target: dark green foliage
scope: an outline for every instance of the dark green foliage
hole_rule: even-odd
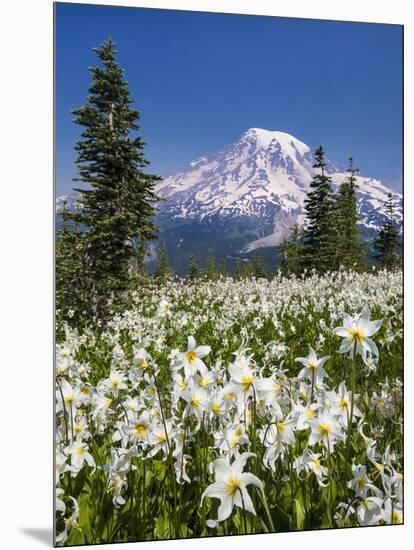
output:
[[[398,267],[400,260],[398,253],[400,245],[398,238],[398,230],[394,224],[393,199],[392,194],[388,193],[387,210],[387,219],[378,233],[378,235],[374,242],[375,252],[375,259],[380,266],[387,269],[394,269]]]
[[[198,267],[196,263],[196,259],[195,256],[191,256],[189,260],[188,275],[187,275],[189,280],[193,282],[198,276],[199,272]]]
[[[219,266],[219,272],[223,277],[227,277],[228,275],[227,267],[226,263],[226,259],[224,258],[225,257],[221,258]]]
[[[348,170],[349,175],[341,185],[338,194],[335,199],[335,227],[337,236],[335,249],[336,259],[334,267],[337,269],[342,266],[346,269],[360,270],[364,267],[363,248],[358,239],[358,230],[357,225],[359,220],[356,193],[357,186],[355,176],[359,170],[353,166],[353,160],[350,156]]]
[[[139,136],[133,135],[138,129],[139,111],[131,108],[132,100],[122,69],[117,65],[115,58],[115,45],[110,38],[95,50],[101,63],[99,67],[90,68],[92,79],[86,105],[74,110],[75,122],[83,127],[82,137],[76,146],[79,177],[75,180],[87,184],[87,188],[79,189],[81,208],[65,214],[66,221],[83,229],[83,237],[74,237],[70,227],[58,232],[58,240],[66,241],[59,244],[57,275],[58,299],[64,296],[63,286],[75,278],[80,282],[76,299],[71,293],[65,296],[69,301],[58,302],[58,307],[79,309],[79,302],[90,317],[103,318],[107,315],[110,301],[116,306],[121,304],[136,275],[143,272],[143,262],[149,241],[155,237],[156,229],[152,221],[155,200],[154,185],[161,178],[144,173],[143,169],[148,164],[143,153],[144,142]],[[69,258],[72,254],[78,258],[76,266]],[[76,252],[70,253],[70,248],[76,242]]]
[[[159,261],[157,270],[156,270],[155,274],[156,278],[165,279],[172,276],[172,270],[169,265],[168,260],[167,248],[165,243],[158,249],[158,257]]]
[[[217,274],[215,266],[215,258],[212,250],[210,248],[208,251],[207,258],[206,267],[204,271],[204,276],[209,280],[213,280],[217,278]]]
[[[246,260],[243,262],[242,273],[242,278],[248,279],[254,276],[254,265],[250,260]]]
[[[235,273],[234,275],[236,280],[240,280],[242,277],[242,269],[240,259],[236,260],[235,269]]]
[[[290,239],[285,239],[279,247],[282,258],[279,268],[284,275],[288,276],[293,274],[297,275],[301,273],[303,269],[303,256],[304,252],[303,247],[303,230],[299,233],[299,228],[297,224],[295,224],[292,230]]]
[[[260,250],[257,250],[255,256],[253,265],[254,275],[257,278],[266,278],[267,274],[266,273],[266,268],[264,260]]]
[[[315,152],[315,161],[314,168],[320,169],[320,173],[315,175],[310,185],[311,189],[305,200],[305,207],[308,224],[305,231],[304,240],[304,246],[305,266],[308,270],[314,268],[319,274],[334,269],[333,260],[334,256],[336,232],[334,227],[333,204],[333,195],[331,185],[331,178],[325,174],[325,154],[321,145]]]

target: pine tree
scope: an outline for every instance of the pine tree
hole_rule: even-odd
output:
[[[58,232],[59,237],[56,243],[56,300],[57,308],[63,316],[72,318],[79,325],[86,316],[86,310],[88,307],[88,299],[91,293],[90,282],[90,275],[88,271],[88,266],[85,262],[86,241],[85,236],[77,224],[69,221],[67,217],[68,211],[65,203],[61,214],[62,220],[62,224]]]
[[[236,280],[240,280],[242,277],[242,270],[241,263],[239,259],[237,259],[235,265],[235,271],[234,275]]]
[[[196,259],[194,255],[191,255],[189,259],[188,273],[187,278],[192,282],[196,280],[198,276],[198,267],[196,263]]]
[[[168,260],[168,256],[166,244],[165,243],[159,248],[158,255],[159,261],[157,270],[155,274],[156,278],[165,279],[172,276],[172,271],[169,265]]]
[[[302,272],[303,266],[303,256],[304,252],[303,247],[303,229],[300,234],[298,225],[296,223],[291,231],[291,235],[289,239],[285,239],[279,247],[282,258],[279,268],[284,275],[298,275]]]
[[[204,272],[205,277],[209,280],[214,280],[217,276],[217,274],[215,266],[215,258],[212,250],[210,248],[208,251],[207,257],[206,268]]]
[[[261,250],[257,250],[255,256],[253,265],[254,275],[257,278],[266,278],[267,274],[266,273],[266,266],[262,255],[260,251]]]
[[[353,164],[353,160],[350,156],[348,171],[349,175],[341,185],[335,201],[335,223],[337,236],[336,243],[336,253],[335,268],[342,266],[347,269],[354,269],[358,270],[364,267],[363,248],[358,239],[358,223],[359,219],[356,194],[357,184],[356,175],[359,171]]]
[[[95,50],[102,65],[90,68],[92,79],[86,105],[74,110],[75,122],[83,127],[82,137],[76,146],[79,176],[76,180],[87,184],[87,189],[78,189],[82,208],[67,214],[67,218],[83,229],[82,263],[87,266],[88,309],[94,317],[101,318],[106,315],[110,297],[114,297],[114,303],[121,303],[132,283],[134,272],[140,271],[149,241],[155,237],[156,229],[153,223],[154,205],[157,198],[154,192],[155,183],[161,178],[146,173],[142,170],[148,165],[143,153],[144,142],[136,134],[140,112],[131,108],[132,100],[123,70],[117,65],[115,44],[109,39]],[[57,285],[62,285],[69,276],[57,280]]]
[[[321,145],[315,152],[315,162],[313,166],[321,171],[315,175],[310,185],[311,189],[305,200],[305,206],[307,221],[307,226],[305,232],[304,242],[305,268],[310,269],[314,268],[319,274],[334,269],[334,256],[336,234],[334,226],[333,211],[333,195],[331,185],[331,178],[325,174],[325,154]]]
[[[398,267],[400,260],[398,254],[398,252],[400,245],[398,238],[398,230],[394,224],[393,198],[391,193],[389,193],[386,208],[387,218],[384,222],[374,242],[375,252],[375,259],[380,266],[390,270]]]
[[[224,277],[227,277],[228,275],[228,274],[225,256],[224,258],[223,256],[220,261],[219,269],[219,273]]]
[[[245,260],[247,261],[244,261],[242,271],[242,278],[249,279],[254,275],[254,267],[253,263],[249,260]]]

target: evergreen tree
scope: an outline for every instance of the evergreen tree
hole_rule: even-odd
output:
[[[295,224],[291,232],[290,239],[285,239],[279,247],[282,258],[279,268],[284,275],[298,275],[302,272],[303,266],[303,228],[301,233],[299,232],[299,228],[297,224]]]
[[[335,268],[339,268],[341,265],[347,269],[361,269],[364,265],[363,248],[358,239],[358,230],[357,226],[359,219],[356,194],[357,184],[356,175],[359,171],[353,164],[353,160],[350,156],[348,171],[349,175],[341,185],[335,201],[335,222],[337,235],[336,246],[336,255]]]
[[[224,277],[227,277],[228,275],[228,274],[225,256],[224,258],[223,256],[220,261],[219,269],[219,273]]]
[[[217,274],[215,266],[215,258],[212,250],[210,248],[208,251],[207,257],[206,268],[204,272],[205,277],[209,280],[214,280],[217,276]]]
[[[245,260],[247,261],[244,261],[242,271],[242,277],[246,279],[251,279],[254,274],[254,267],[253,263],[249,260]]]
[[[122,69],[117,65],[115,44],[109,39],[95,50],[102,65],[90,68],[92,79],[86,105],[74,110],[75,122],[83,127],[82,137],[76,146],[79,176],[76,180],[87,184],[87,189],[77,189],[83,207],[67,214],[66,218],[81,227],[83,232],[79,253],[83,254],[82,264],[87,266],[87,271],[82,279],[88,278],[84,288],[89,295],[86,301],[89,310],[95,318],[105,317],[111,296],[117,304],[121,303],[132,283],[134,273],[142,269],[144,257],[149,241],[155,237],[156,228],[153,223],[154,203],[157,199],[153,188],[160,177],[144,173],[143,169],[148,165],[143,153],[144,142],[136,134],[140,112],[130,107],[133,101]],[[72,278],[70,273],[62,273],[66,266],[62,265],[58,269],[57,285],[60,286]],[[64,234],[59,234],[57,238],[67,238]]]
[[[257,250],[255,254],[254,262],[253,264],[254,276],[257,278],[266,278],[267,274],[266,273],[266,266],[262,255],[260,251],[261,250]]]
[[[242,270],[241,263],[239,259],[236,260],[235,269],[235,273],[234,273],[236,280],[240,280],[242,277]]]
[[[398,254],[400,244],[398,238],[398,230],[394,224],[393,199],[392,194],[389,192],[386,210],[387,218],[383,224],[374,242],[375,252],[375,259],[380,266],[390,270],[398,267],[400,260]]]
[[[161,279],[166,279],[172,275],[172,271],[169,265],[168,260],[168,256],[166,244],[164,243],[159,249],[158,253],[159,261],[158,267],[155,276]]]
[[[86,257],[86,249],[87,243],[84,235],[77,224],[71,223],[67,218],[68,211],[65,204],[61,213],[62,219],[62,224],[58,232],[59,237],[56,243],[56,299],[57,309],[66,309],[60,313],[67,316],[70,309],[71,315],[78,324],[85,316],[85,309],[88,308],[88,299],[92,290],[90,286],[91,282],[88,266],[85,261]]]
[[[310,269],[315,268],[317,272],[322,273],[334,269],[336,231],[334,227],[333,206],[333,195],[331,185],[331,178],[325,174],[325,154],[321,145],[315,152],[315,162],[313,166],[321,171],[315,175],[310,185],[311,189],[305,200],[305,207],[307,219],[307,226],[305,231],[304,242],[305,268]]]
[[[194,255],[191,255],[189,259],[188,273],[187,278],[192,282],[196,280],[198,276],[198,267],[196,263],[196,259]]]

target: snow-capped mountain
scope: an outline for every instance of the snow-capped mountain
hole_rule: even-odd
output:
[[[257,228],[243,244],[241,251],[248,252],[258,248],[272,247],[280,243],[295,223],[303,224],[304,218],[304,201],[314,174],[312,149],[300,140],[286,133],[255,128],[251,128],[243,134],[239,140],[218,153],[200,158],[192,162],[187,170],[165,178],[158,186],[157,190],[166,200],[161,209],[162,219],[166,216],[180,226],[191,221],[211,223],[244,221],[249,227],[253,221]],[[357,175],[359,209],[361,222],[367,229],[376,230],[381,226],[385,215],[385,205],[389,188],[380,180]],[[332,178],[334,190],[348,176],[347,172],[328,160],[326,171]],[[395,204],[395,220],[399,225],[402,221],[402,195],[393,192]]]
[[[159,240],[167,245],[169,261],[179,275],[186,273],[189,256],[194,255],[202,265],[210,248],[218,259],[225,259],[232,270],[236,260],[250,258],[259,247],[270,270],[278,263],[277,245],[287,236],[295,223],[301,225],[305,222],[304,203],[315,170],[312,166],[314,162],[313,149],[298,139],[284,132],[250,128],[236,141],[223,150],[211,155],[202,157],[190,163],[187,169],[163,179],[157,186],[157,193],[166,199],[159,204],[156,224],[160,229]],[[382,224],[386,215],[385,209],[389,188],[378,179],[357,175],[358,201],[362,233],[365,240],[370,240]],[[327,159],[326,171],[330,176],[335,190],[348,175],[345,169]],[[76,194],[72,193],[65,197],[58,197],[56,206],[59,213],[66,199],[67,208],[79,207]],[[402,195],[393,191],[396,224],[402,225]],[[155,242],[149,262],[155,265],[157,244]]]

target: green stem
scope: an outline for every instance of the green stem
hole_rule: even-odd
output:
[[[348,423],[348,429],[346,447],[346,463],[349,464],[350,443],[352,431],[352,427],[354,406],[355,395],[356,377],[356,342],[355,342],[353,351],[352,362],[351,390],[351,405]]]
[[[276,530],[274,526],[267,500],[264,494],[259,489],[259,494],[264,508],[266,513],[267,519],[269,523],[270,528],[272,532],[275,532]]]

